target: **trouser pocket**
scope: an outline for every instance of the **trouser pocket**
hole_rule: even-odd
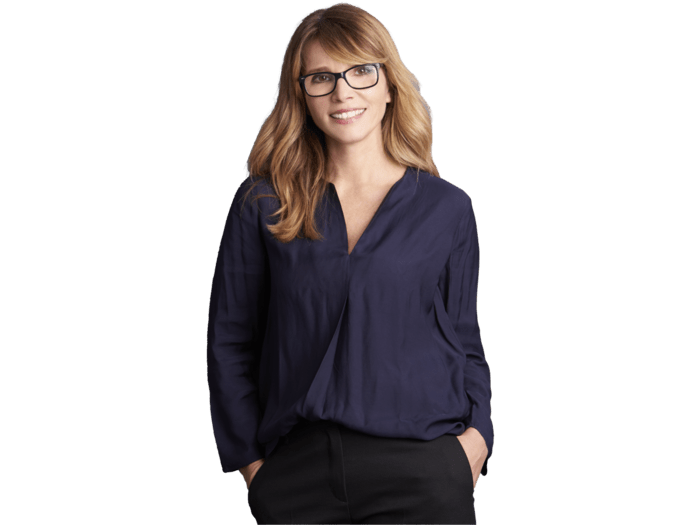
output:
[[[253,477],[253,478],[250,483],[248,489],[249,494],[251,490],[257,486],[258,479],[261,475],[266,469],[268,461],[267,458],[258,469]]]
[[[473,490],[474,480],[470,462],[465,450],[457,436],[450,434],[445,435],[449,440],[452,452],[455,459],[455,464],[460,466],[460,470],[466,475],[468,474],[468,479],[471,480],[470,486]]]

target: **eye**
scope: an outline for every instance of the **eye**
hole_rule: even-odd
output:
[[[355,69],[355,74],[360,76],[370,74],[374,73],[373,72],[373,68],[370,66],[360,66]]]
[[[313,75],[311,79],[312,83],[321,83],[330,81],[330,79],[329,75],[325,74],[321,74]]]

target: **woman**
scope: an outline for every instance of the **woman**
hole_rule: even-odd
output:
[[[295,31],[285,55],[277,104],[261,129],[248,160],[250,175],[238,188],[226,222],[213,281],[208,328],[208,374],[214,432],[224,473],[240,470],[247,482],[250,508],[258,523],[475,523],[473,491],[479,474],[486,474],[493,443],[490,373],[481,343],[476,308],[479,250],[472,201],[463,190],[440,178],[431,157],[432,134],[429,111],[385,27],[365,11],[347,4],[339,4],[308,15]]]

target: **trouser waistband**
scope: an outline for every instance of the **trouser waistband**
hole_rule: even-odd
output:
[[[289,433],[285,437],[288,442],[289,438],[296,438],[311,432],[339,426],[337,425],[339,424],[328,420],[310,420],[303,418],[298,421]]]

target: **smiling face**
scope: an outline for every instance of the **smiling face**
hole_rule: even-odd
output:
[[[392,100],[383,67],[379,67],[379,82],[373,87],[365,89],[352,89],[344,79],[339,79],[335,89],[331,94],[319,97],[311,97],[304,93],[307,106],[314,122],[325,133],[327,145],[332,148],[341,145],[347,145],[382,140],[381,123],[386,111],[386,104]],[[307,44],[303,52],[305,68],[300,74],[304,75],[318,71],[341,72],[359,64],[346,64],[332,60],[317,41],[313,40]],[[345,119],[337,119],[330,115],[336,115],[354,109],[364,110],[361,114]]]

